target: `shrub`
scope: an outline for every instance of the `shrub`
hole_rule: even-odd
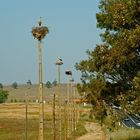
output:
[[[16,104],[17,100],[17,99],[15,99],[14,101]]]
[[[0,90],[0,103],[3,103],[7,100],[8,96],[8,91]]]
[[[32,84],[31,80],[28,80],[27,83],[28,89],[30,89]]]
[[[74,136],[77,137],[81,136],[87,133],[87,131],[85,127],[84,128],[84,123],[80,121],[77,126],[77,128],[73,133]]]
[[[17,89],[18,85],[15,81],[12,85],[13,88],[16,89]]]
[[[0,89],[3,89],[3,85],[4,84],[0,83]]]
[[[47,81],[46,86],[47,88],[51,88],[51,86],[52,86],[50,81]]]
[[[10,102],[13,103],[13,99],[11,99]]]
[[[57,81],[55,79],[52,83],[53,86],[57,86]]]

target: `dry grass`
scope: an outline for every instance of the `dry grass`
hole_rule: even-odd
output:
[[[25,138],[25,103],[3,103],[5,104],[0,104],[0,140],[24,140]],[[38,103],[29,103],[28,106],[28,140],[37,140],[38,138],[39,119],[38,112]],[[53,126],[52,113],[53,115],[52,109],[52,105],[50,104],[45,104],[44,107],[44,140],[53,140]],[[58,125],[59,127],[58,112],[58,107],[56,107],[56,138],[59,138],[59,130]],[[63,130],[62,132],[62,139],[64,139],[63,136],[64,138]],[[62,128],[64,123],[63,120],[65,119],[62,119]],[[62,114],[63,116],[63,112],[62,110]],[[62,109],[63,111],[63,106]]]
[[[4,89],[9,91],[9,98],[7,102],[8,103],[0,104],[0,140],[25,140],[25,112],[26,112],[25,108],[25,104],[23,101],[27,98],[25,98],[25,93],[29,94],[28,95],[28,140],[38,140],[39,117],[38,115],[39,107],[38,103],[33,103],[33,100],[36,100],[38,97],[38,86],[34,85],[31,86],[31,89],[28,89],[27,86],[22,85],[17,87],[19,88],[15,89],[14,89],[10,86],[5,86]],[[46,104],[44,104],[44,140],[53,140],[53,121],[52,117],[53,111],[52,113],[53,108],[52,107],[53,95],[55,92],[56,96],[56,138],[59,139],[59,130],[58,125],[59,127],[58,113],[59,115],[58,108],[58,102],[59,98],[58,98],[60,91],[62,94],[62,105],[64,102],[64,98],[66,97],[67,87],[66,85],[61,85],[61,87],[57,86],[49,89],[45,87],[43,87],[44,99],[46,102]],[[17,102],[18,103],[10,103],[11,99],[14,101],[16,98]],[[64,138],[63,130],[62,132],[62,139],[64,139],[63,136]],[[64,120],[65,119],[62,119],[62,125]],[[23,102],[19,102],[20,101],[21,101]],[[63,111],[63,106],[62,109]]]
[[[0,118],[16,118],[20,119],[25,118],[25,103],[3,103],[5,104],[0,104]],[[38,114],[39,108],[37,107],[39,107],[38,103],[28,103],[28,118],[38,118]],[[44,116],[51,116],[52,114],[52,105],[50,104],[44,104]],[[56,107],[56,114],[58,114],[58,107]]]
[[[0,140],[24,140],[25,138],[25,104],[21,103],[6,103],[4,104],[0,104]],[[30,104],[32,103],[28,104],[28,140],[37,140],[38,134],[38,126],[39,122],[38,117],[38,104],[36,103]],[[45,139],[50,140],[52,140],[53,136],[52,121],[52,106],[47,104],[45,104],[44,109],[44,121]],[[57,114],[56,113],[56,118],[58,118],[58,108],[56,108]],[[56,120],[57,124],[56,125],[58,131],[58,121],[59,120]],[[57,130],[56,135],[58,135],[58,132]]]
[[[116,132],[112,132],[111,135],[111,139],[114,140],[140,140],[140,130],[137,130],[133,129],[135,130],[129,129],[122,129]]]
[[[11,99],[19,101],[21,100],[22,101],[26,99],[25,94],[27,94],[28,98],[28,100],[32,101],[38,99],[38,85],[32,85],[30,89],[27,89],[29,88],[25,85],[19,85],[17,89],[14,89],[10,86],[4,86],[4,90],[8,90],[9,92],[8,102],[11,102]],[[43,93],[44,97],[43,97],[47,102],[51,102],[53,97],[52,97],[54,93],[58,96],[59,93],[61,93],[63,98],[65,97],[67,92],[67,88],[66,84],[61,84],[63,85],[52,87],[53,88],[48,88],[44,86],[43,87]],[[79,95],[77,94],[76,94],[77,96]]]

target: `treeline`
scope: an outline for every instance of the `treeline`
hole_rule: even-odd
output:
[[[2,103],[6,102],[6,101],[8,98],[8,92],[10,91],[4,90],[4,86],[1,82],[0,84],[0,103]],[[47,81],[44,85],[45,87],[50,88],[57,86],[57,82],[55,79],[52,83],[49,81]],[[12,88],[16,90],[18,88],[19,84],[17,82],[13,82],[11,85]],[[32,84],[31,80],[28,80],[24,86],[27,86],[28,89],[31,88]],[[16,102],[14,103],[19,102],[25,102],[25,100],[18,99],[20,100],[16,99],[10,99],[10,102]],[[29,102],[35,102],[35,100],[31,100],[33,101],[29,100]]]

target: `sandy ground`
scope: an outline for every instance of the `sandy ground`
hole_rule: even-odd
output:
[[[86,130],[87,128],[88,133],[76,139],[77,140],[106,140],[105,136],[102,130],[101,131],[101,126],[99,124],[95,123],[87,122],[85,126]]]

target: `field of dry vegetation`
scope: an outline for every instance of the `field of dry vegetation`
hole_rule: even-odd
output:
[[[9,91],[9,97],[6,103],[0,104],[0,140],[25,140],[25,122],[26,108],[25,99],[27,98],[28,104],[28,127],[27,125],[28,132],[27,134],[28,140],[38,140],[39,118],[39,105],[36,101],[38,98],[38,86],[33,84],[29,90],[27,86],[23,85],[20,85],[17,89],[14,89],[10,86],[5,86],[4,89],[5,90]],[[59,115],[58,100],[59,94],[61,91],[62,95],[62,135],[62,139],[64,139],[64,130],[63,132],[64,126],[64,115],[63,117],[64,109],[63,111],[64,100],[66,96],[67,92],[67,85],[62,85],[59,87],[57,86],[49,89],[45,87],[43,89],[45,103],[44,106],[44,140],[53,140],[53,107],[53,98],[54,92],[56,95],[56,140],[59,139]],[[96,140],[104,140],[106,139],[104,134],[100,126],[96,123],[92,123],[94,122],[87,123],[89,114],[90,108],[84,107],[81,104],[79,108],[79,113],[81,116],[77,129],[74,133],[74,137],[73,137],[69,140],[85,140],[89,139],[89,140],[94,138]],[[113,140],[125,140],[130,139],[127,137],[131,137],[127,133],[131,133],[132,140],[133,139],[139,140],[139,132],[130,130],[122,129],[120,134],[120,132],[111,133],[110,135]],[[80,98],[77,92],[76,90],[76,98]],[[128,135],[127,136],[124,135],[126,134]],[[25,95],[27,94],[27,97]],[[84,126],[85,123],[85,128]]]
[[[0,104],[0,140],[24,140],[25,138],[25,104],[21,103],[7,103],[5,104]],[[31,140],[37,140],[38,136],[38,123],[39,125],[38,116],[38,104],[36,103],[32,103],[28,105],[28,139]],[[45,137],[49,139],[50,140],[53,138],[52,118],[52,109],[51,105],[46,105],[45,103],[44,112],[45,110],[44,117],[44,123]],[[58,127],[58,125],[55,126]],[[57,116],[56,118],[58,118]],[[58,135],[57,133],[56,135]]]
[[[4,86],[4,90],[10,91],[9,92],[9,94],[7,102],[24,102],[26,98],[25,94],[26,95],[27,94],[28,101],[31,102],[35,102],[38,98],[38,85],[31,85],[30,89],[29,90],[27,85],[19,85],[17,88],[17,89],[12,88],[12,86]],[[51,88],[44,87],[46,86],[44,84],[43,89],[43,93],[44,97],[43,97],[45,101],[49,103],[52,102],[53,94],[55,93],[57,97],[60,92],[62,93],[62,99],[64,99],[67,93],[67,85],[65,84],[63,84],[59,86],[55,86]],[[76,94],[78,97],[78,94],[76,90]]]
[[[6,103],[0,104],[0,140],[25,140],[25,121],[26,109],[25,98],[26,100],[25,94],[27,94],[28,108],[28,140],[38,140],[39,119],[39,115],[38,117],[39,111],[39,105],[36,101],[38,98],[38,86],[34,85],[29,89],[25,86],[18,86],[17,90],[12,88],[13,87],[8,86],[4,87],[4,90],[8,90],[9,92],[9,97]],[[58,104],[58,95],[61,91],[62,95],[62,105],[63,105],[67,90],[66,85],[63,85],[60,87],[57,86],[49,89],[45,87],[43,88],[44,90],[44,99],[46,102],[44,105],[44,140],[53,140],[53,105],[52,107],[53,101],[53,95],[55,92],[56,96],[56,137],[59,138],[59,124],[58,115],[59,111]],[[63,121],[64,119],[62,118],[62,139],[64,139],[63,128]],[[62,116],[63,116],[63,111],[62,112]],[[77,96],[78,98],[78,93]],[[62,109],[63,110],[63,106]]]

